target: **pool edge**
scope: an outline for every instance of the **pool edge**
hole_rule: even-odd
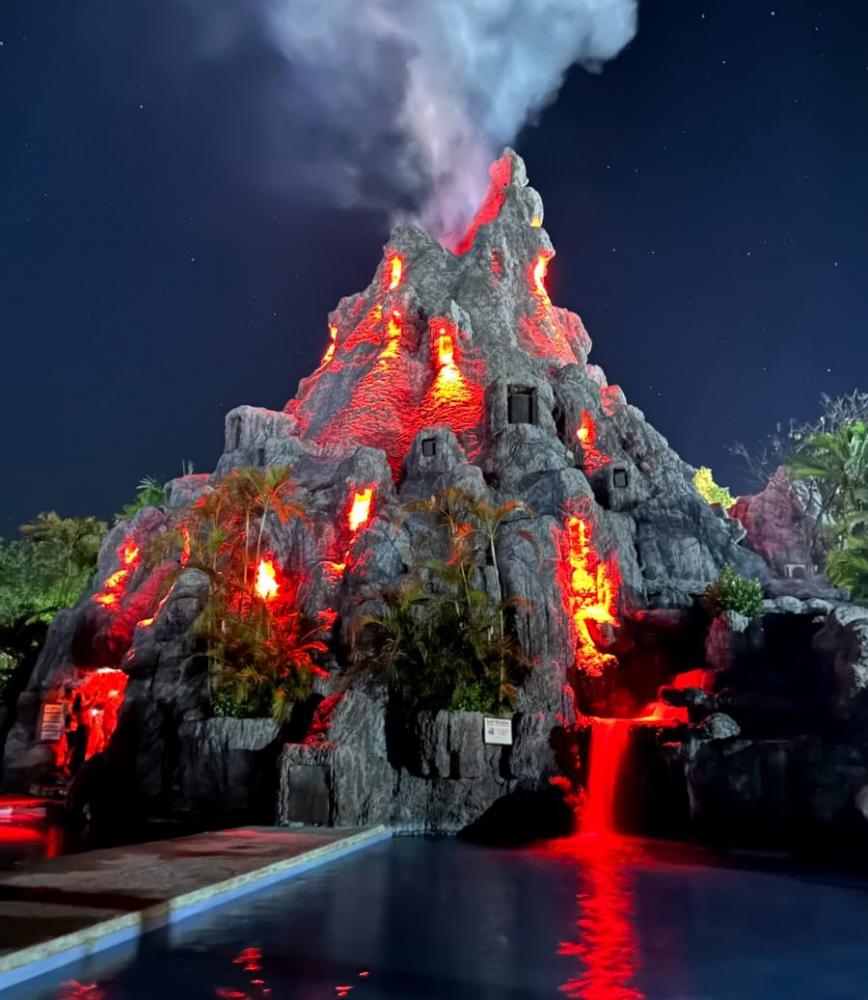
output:
[[[178,923],[190,917],[233,901],[263,888],[392,838],[393,832],[389,827],[378,825],[303,853],[192,891],[135,912],[104,920],[77,931],[46,940],[0,957],[0,992],[116,946],[139,938],[156,929]]]

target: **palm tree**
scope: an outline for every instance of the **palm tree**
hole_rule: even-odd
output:
[[[95,571],[98,553],[108,526],[94,517],[61,518],[55,511],[41,513],[31,522],[20,526],[21,534],[29,539],[43,556],[60,564],[62,568],[57,601],[57,607],[67,606],[84,586],[88,577]]]
[[[198,633],[206,642],[211,666],[210,677],[218,697],[234,689],[236,702],[254,712],[270,702],[276,717],[284,715],[287,703],[308,689],[312,676],[318,672],[313,656],[326,650],[322,637],[331,624],[327,612],[310,619],[299,609],[297,580],[282,579],[272,599],[264,600],[255,587],[257,569],[267,553],[268,523],[273,518],[284,525],[294,518],[308,519],[287,467],[271,466],[266,469],[244,468],[232,472],[203,495],[181,519],[178,532],[170,539],[157,539],[149,558],[163,558],[171,550],[184,549],[186,556],[167,582],[170,586],[185,568],[201,570],[210,580],[210,593],[197,624]]]
[[[124,506],[120,512],[114,516],[116,521],[131,520],[139,511],[148,507],[160,507],[164,505],[166,500],[166,489],[164,484],[155,477],[144,476],[137,485],[135,499]]]
[[[446,559],[420,559],[407,579],[395,590],[377,595],[385,607],[383,614],[363,616],[354,635],[355,664],[360,667],[371,666],[388,680],[408,708],[462,708],[470,704],[487,709],[512,706],[516,692],[515,681],[526,665],[521,649],[506,628],[506,611],[518,602],[503,600],[496,549],[498,531],[511,514],[527,509],[517,502],[495,506],[454,485],[426,499],[408,504],[404,511],[425,513],[434,519],[445,535],[448,551]],[[488,553],[493,569],[495,595],[478,586],[477,559],[480,549]]]
[[[829,523],[839,541],[844,537],[848,518],[863,508],[862,492],[868,483],[868,425],[860,419],[842,426],[835,431],[812,434],[801,443],[790,464],[790,471],[794,478],[811,480],[817,484],[820,500],[819,522],[821,526]]]

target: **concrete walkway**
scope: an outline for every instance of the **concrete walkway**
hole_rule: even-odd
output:
[[[43,861],[24,871],[0,873],[0,990],[223,903],[392,836],[384,826],[362,830],[265,828],[249,827],[85,853]]]

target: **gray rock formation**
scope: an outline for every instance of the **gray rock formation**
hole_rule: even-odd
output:
[[[486,216],[465,254],[453,254],[415,226],[396,227],[372,282],[365,291],[342,300],[330,316],[325,358],[281,413],[243,405],[226,415],[224,450],[213,476],[188,476],[169,485],[167,507],[114,530],[103,551],[95,587],[74,611],[58,619],[22,704],[7,750],[7,779],[27,782],[25,756],[33,745],[39,703],[61,672],[117,666],[130,677],[123,709],[107,758],[107,772],[151,813],[204,808],[211,797],[236,803],[236,753],[258,752],[240,732],[227,733],[212,719],[204,662],[192,630],[208,581],[194,573],[184,574],[161,605],[154,572],[136,562],[112,608],[94,599],[115,573],[124,571],[122,545],[144,546],[228,472],[247,466],[288,465],[310,519],[267,523],[269,543],[283,569],[305,577],[304,602],[311,613],[329,607],[338,612],[325,702],[309,736],[281,751],[279,813],[282,820],[351,824],[384,820],[417,829],[459,829],[513,790],[544,789],[558,768],[552,745],[575,718],[573,682],[592,668],[593,647],[576,639],[573,558],[594,578],[599,566],[609,569],[612,610],[620,625],[640,610],[688,609],[725,563],[766,581],[769,568],[696,493],[690,469],[597,366],[587,364],[592,342],[579,317],[551,303],[543,280],[553,249],[542,223],[543,206],[516,154],[509,152],[493,167]],[[346,644],[359,615],[406,574],[429,534],[420,517],[398,515],[404,503],[454,485],[495,504],[517,499],[533,512],[519,511],[503,526],[496,545],[502,593],[524,599],[516,631],[534,665],[519,693],[512,748],[485,746],[480,717],[457,715],[421,719],[410,746],[395,746],[387,724],[387,693],[353,688],[336,699]],[[371,490],[371,519],[354,531],[347,530],[347,508],[357,491]],[[594,642],[617,648],[618,626],[595,628]],[[584,552],[568,530],[570,518],[584,527]],[[497,583],[480,553],[479,572],[492,589]],[[585,604],[610,600],[599,590],[580,595]]]

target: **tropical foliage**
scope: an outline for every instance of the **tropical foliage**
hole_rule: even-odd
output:
[[[316,662],[319,655],[327,651],[323,638],[334,617],[326,612],[311,618],[301,610],[300,593],[302,581],[281,574],[269,549],[268,523],[288,524],[293,518],[305,519],[305,511],[296,498],[296,490],[287,468],[273,466],[266,469],[246,468],[231,473],[205,494],[180,521],[176,535],[159,540],[152,558],[162,558],[167,547],[183,548],[183,568],[201,570],[210,580],[210,592],[196,626],[208,652],[214,710],[219,714],[258,716],[272,714],[277,721],[284,721],[293,702],[309,695],[313,676],[323,672]]]
[[[367,671],[386,680],[402,711],[412,714],[422,710],[456,709],[490,712],[513,709],[517,686],[529,664],[508,626],[516,601],[503,598],[497,563],[497,536],[506,519],[525,510],[518,502],[495,507],[454,486],[428,499],[407,505],[405,515],[423,515],[431,525],[433,542],[446,552],[445,558],[420,553],[408,576],[393,590],[377,595],[383,609],[380,613],[363,616],[357,626],[353,651],[354,669]]]
[[[707,587],[704,597],[705,607],[713,617],[729,610],[750,618],[756,617],[762,609],[763,595],[762,585],[759,581],[749,579],[741,575],[732,566],[723,566],[716,580]]]
[[[108,527],[93,517],[62,518],[55,512],[42,513],[32,522],[21,527],[21,538],[9,541],[0,538],[0,690],[14,670],[30,668],[42,644],[49,624],[58,610],[72,605],[87,586],[95,570],[98,552]]]
[[[832,582],[850,590],[855,599],[864,600],[868,597],[868,422],[856,419],[832,431],[822,431],[811,435],[801,442],[790,464],[791,475],[809,484],[816,499],[818,532],[824,550],[827,574]]]
[[[160,507],[166,502],[166,492],[165,485],[155,478],[148,476],[139,481],[135,498],[129,503],[125,505],[119,513],[114,516],[116,521],[129,521],[140,511],[148,507]]]

